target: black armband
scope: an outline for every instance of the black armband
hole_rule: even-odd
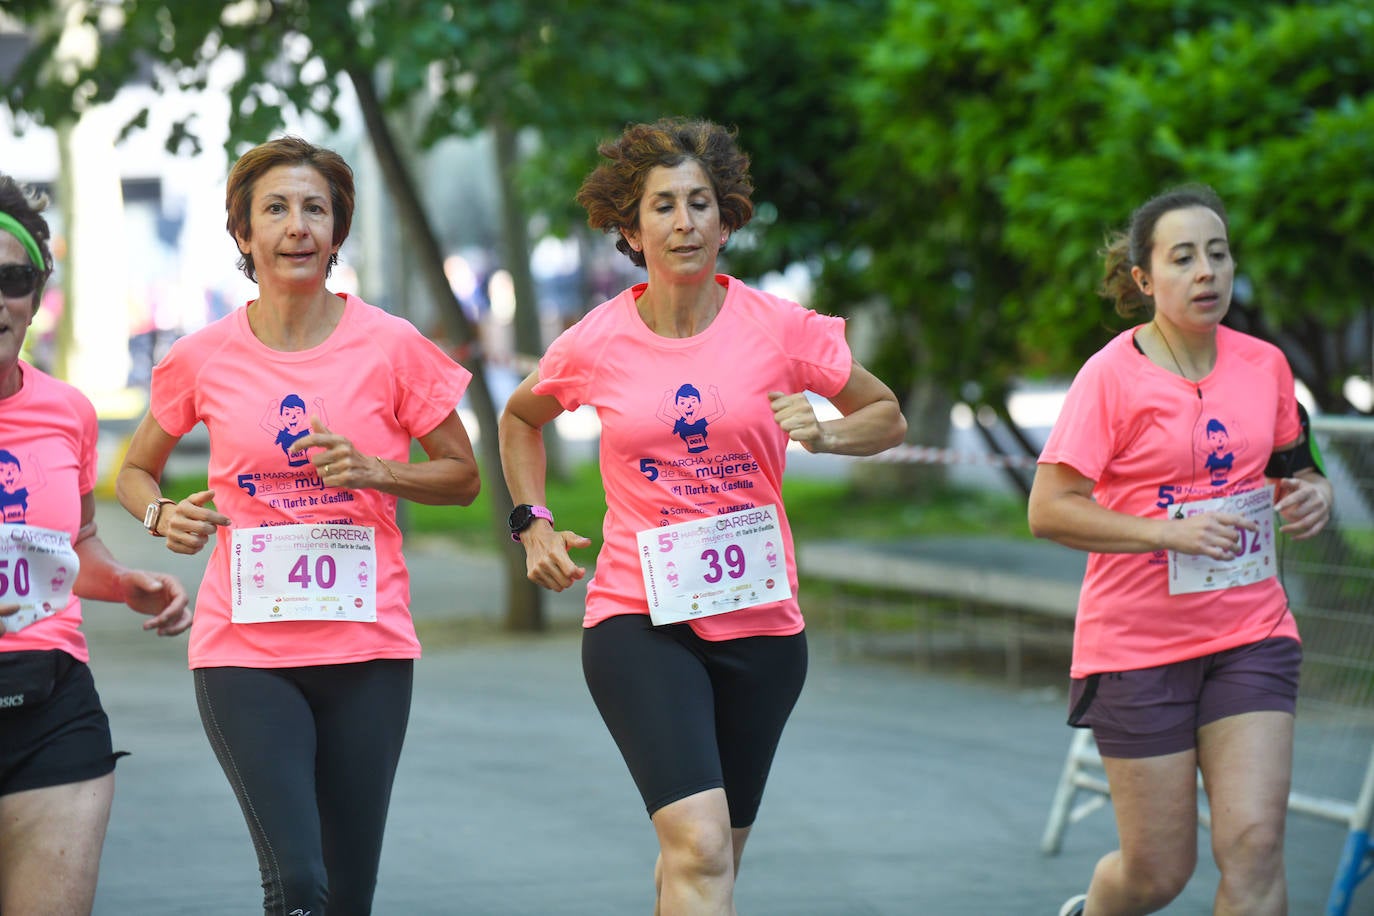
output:
[[[1323,476],[1326,476],[1319,451],[1311,433],[1309,416],[1300,402],[1297,406],[1302,434],[1293,448],[1272,454],[1265,469],[1265,476],[1278,479],[1294,477],[1297,472],[1307,469],[1313,469]]]

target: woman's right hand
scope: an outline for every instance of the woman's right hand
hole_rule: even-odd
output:
[[[572,561],[569,552],[571,548],[586,548],[592,545],[590,540],[571,531],[556,531],[546,520],[538,519],[520,534],[520,543],[526,548],[527,576],[529,580],[545,588],[558,592],[565,590],[584,577],[586,570]]]
[[[4,603],[0,603],[0,618],[7,617],[14,614],[20,609],[21,605],[17,604]],[[7,631],[4,621],[0,619],[0,639],[4,636]]]
[[[165,506],[163,511],[166,518],[164,533],[168,549],[179,554],[192,555],[198,553],[215,533],[217,527],[231,525],[231,520],[208,505],[215,495],[213,489],[194,493],[177,503]]]
[[[1242,546],[1241,529],[1258,534],[1259,524],[1242,516],[1232,513],[1204,512],[1181,519],[1172,519],[1167,521],[1168,528],[1167,547],[1179,553],[1206,556],[1212,559],[1224,561],[1234,559]]]

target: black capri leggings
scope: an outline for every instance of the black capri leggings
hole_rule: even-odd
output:
[[[716,642],[700,639],[686,623],[655,627],[646,614],[614,616],[584,631],[582,645],[584,675],[593,698],[626,762],[650,816],[667,804],[713,788],[725,788],[733,828],[753,825],[781,733],[801,691],[807,671],[806,635],[749,637]]]
[[[264,891],[264,912],[270,916],[299,913],[314,916],[351,916],[370,913],[392,786],[406,730],[412,692],[413,660],[382,659],[360,663],[277,669],[231,667],[195,669],[194,676],[198,704],[205,732],[242,808],[258,857]]]

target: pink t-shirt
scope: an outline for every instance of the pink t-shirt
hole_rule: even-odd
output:
[[[1134,346],[1135,329],[1121,333],[1087,361],[1074,380],[1039,462],[1066,464],[1094,482],[1093,498],[1105,508],[1147,518],[1170,518],[1179,504],[1250,491],[1266,485],[1264,470],[1275,447],[1293,443],[1300,435],[1292,372],[1281,352],[1271,345],[1222,325],[1217,332],[1217,359],[1213,372],[1196,384],[1156,366]],[[1207,655],[1272,637],[1297,637],[1297,628],[1278,578],[1228,589],[1169,596],[1165,551],[1140,554],[1090,553],[1076,617],[1072,676],[1146,668]]]
[[[74,539],[80,528],[82,496],[93,491],[97,477],[97,417],[89,400],[75,388],[21,361],[22,388],[0,404],[0,521],[63,531]],[[88,646],[80,628],[82,617],[80,602],[74,594],[65,608],[57,614],[0,639],[0,652],[26,650],[61,650],[84,662],[89,661]],[[5,602],[16,585],[12,570],[6,570],[0,602]]]
[[[376,622],[304,621],[235,624],[230,621],[230,531],[219,530],[198,594],[189,645],[190,667],[289,667],[420,656],[420,649],[409,612],[409,582],[395,517],[396,497],[377,491],[325,487],[307,457],[292,448],[294,440],[309,432],[309,417],[319,416],[329,430],[348,437],[360,452],[394,461],[407,461],[411,440],[432,432],[456,407],[472,376],[407,322],[349,295],[340,324],[323,343],[306,351],[282,352],[267,348],[252,334],[244,308],[178,341],[153,371],[151,413],[164,430],[179,438],[204,421],[210,434],[209,485],[215,492],[214,505],[239,528],[302,523],[336,523],[372,526],[376,538]]]
[[[780,497],[788,438],[774,422],[767,391],[810,392],[832,397],[847,384],[853,362],[841,321],[749,287],[732,277],[716,276],[728,291],[719,314],[705,331],[687,339],[668,339],[652,333],[637,313],[636,300],[646,287],[641,283],[597,307],[553,343],[541,361],[536,394],[553,396],[569,411],[587,403],[595,407],[601,424],[600,461],[608,508],[603,527],[604,541],[588,591],[584,627],[616,615],[649,612],[636,546],[636,532],[756,506],[777,505],[792,599],[690,621],[703,639],[719,640],[758,635],[789,635],[802,631],[792,539]]]

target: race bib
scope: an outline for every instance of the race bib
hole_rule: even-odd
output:
[[[1180,508],[1186,518],[1205,512],[1223,512],[1240,515],[1258,525],[1260,531],[1239,530],[1241,540],[1236,556],[1229,560],[1217,560],[1201,555],[1168,553],[1169,579],[1169,594],[1174,595],[1216,590],[1253,583],[1277,575],[1273,523],[1273,486],[1267,486],[1253,491],[1183,504]]]
[[[52,616],[63,610],[69,602],[79,569],[79,561],[68,532],[18,524],[0,524],[0,604],[20,604],[18,612],[0,618],[0,625],[6,632],[16,632],[36,622]]]
[[[322,620],[376,622],[376,554],[373,527],[338,524],[299,524],[295,525],[239,529],[233,531],[230,568],[231,584],[231,620],[235,623],[253,624],[292,620]]]
[[[791,594],[777,510],[772,505],[637,532],[637,541],[651,619],[655,626],[711,616],[790,598]]]

